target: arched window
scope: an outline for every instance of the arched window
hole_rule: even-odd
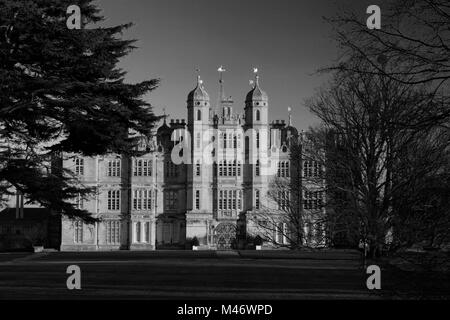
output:
[[[256,110],[256,121],[260,121],[260,111],[258,110]]]
[[[201,110],[197,110],[197,120],[200,121],[201,119]]]
[[[227,147],[227,135],[225,132],[223,135],[223,148],[226,149]]]
[[[236,150],[237,146],[237,135],[234,135],[233,139],[234,143],[233,148],[235,148]]]

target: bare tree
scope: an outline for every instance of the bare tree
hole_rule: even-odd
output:
[[[349,64],[358,64],[357,69],[346,71],[339,70],[327,89],[322,90],[316,97],[308,102],[309,109],[321,119],[327,132],[332,139],[321,144],[326,148],[327,168],[327,189],[333,188],[335,197],[338,191],[344,195],[347,212],[358,219],[358,231],[361,239],[368,247],[372,255],[378,254],[386,241],[386,237],[393,228],[394,204],[401,199],[409,198],[411,182],[418,183],[424,176],[424,170],[430,172],[439,168],[439,163],[428,161],[412,167],[406,175],[403,169],[405,152],[416,141],[430,137],[430,130],[448,123],[448,118],[442,117],[448,107],[436,103],[434,94],[427,91],[427,86],[418,87],[414,84],[408,84],[383,74],[377,74],[371,64],[349,59]],[[442,159],[442,145],[431,145],[428,155]],[[367,72],[357,72],[353,70],[367,70]]]
[[[350,12],[345,12],[332,19],[328,19],[336,28],[337,40],[341,46],[361,61],[370,64],[371,69],[357,67],[365,64],[349,64],[345,57],[332,69],[352,71],[360,73],[364,72],[376,75],[384,74],[397,81],[407,84],[433,83],[437,88],[449,82],[450,74],[450,6],[447,0],[396,0],[382,7],[382,25],[380,29],[368,29],[361,15]],[[386,63],[396,68],[385,68]]]
[[[254,210],[250,220],[256,227],[256,235],[265,241],[277,247],[285,247],[291,249],[320,246],[325,244],[325,234],[324,197],[325,189],[323,171],[323,165],[313,157],[318,153],[307,152],[309,142],[302,139],[296,140],[292,139],[290,145],[290,164],[288,174],[280,174],[280,169],[277,175],[271,180],[267,194],[268,205]]]

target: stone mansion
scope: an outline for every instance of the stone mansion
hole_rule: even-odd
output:
[[[115,154],[94,157],[66,156],[62,166],[73,171],[84,185],[97,187],[97,194],[87,199],[77,199],[77,206],[90,212],[102,221],[92,224],[62,218],[60,250],[151,250],[161,248],[187,248],[190,241],[196,237],[199,249],[217,249],[246,248],[247,234],[255,234],[255,229],[248,217],[259,210],[277,210],[277,206],[267,195],[270,182],[274,176],[289,179],[291,172],[289,149],[291,141],[299,138],[298,131],[291,125],[290,114],[288,124],[283,120],[269,122],[268,114],[269,102],[268,96],[261,88],[257,74],[253,86],[246,96],[243,113],[235,111],[232,99],[225,96],[221,77],[218,106],[212,107],[209,96],[199,76],[195,88],[187,95],[187,120],[165,121],[156,129],[152,138],[142,140],[139,148],[144,151],[142,157],[128,158]],[[264,170],[264,163],[261,159],[268,159],[269,165],[275,164],[275,170],[268,174]],[[287,239],[281,232],[272,236],[280,244],[286,244]],[[304,173],[315,174],[318,170],[312,162]],[[285,230],[289,227],[282,223],[279,230]],[[185,161],[174,161],[174,154]],[[180,144],[186,147],[182,150],[175,150]],[[308,195],[318,198],[318,192]]]

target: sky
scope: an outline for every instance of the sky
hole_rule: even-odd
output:
[[[102,24],[108,26],[131,22],[135,25],[124,33],[123,38],[137,40],[137,48],[120,62],[120,67],[128,72],[126,80],[132,83],[154,78],[161,78],[160,86],[145,98],[153,105],[155,114],[161,115],[164,109],[171,119],[187,119],[186,96],[196,85],[196,69],[200,69],[200,73],[205,88],[211,97],[211,105],[216,105],[219,92],[219,75],[217,70],[222,64],[226,71],[223,76],[226,95],[234,98],[234,112],[242,112],[246,94],[251,88],[248,81],[254,77],[252,67],[258,67],[261,87],[269,95],[269,116],[270,120],[288,119],[288,107],[292,108],[293,125],[301,130],[318,123],[318,119],[307,110],[303,101],[313,96],[316,90],[326,82],[328,76],[316,73],[318,69],[332,64],[338,55],[336,43],[332,39],[331,28],[322,17],[331,17],[340,9],[351,9],[360,12],[363,22],[368,16],[365,11],[370,2],[362,0],[222,0],[96,0],[106,20]]]

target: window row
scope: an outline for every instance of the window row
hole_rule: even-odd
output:
[[[237,160],[232,161],[228,161],[224,160],[225,161],[220,161],[218,167],[218,176],[241,176],[241,170],[242,166],[240,161],[235,161]]]
[[[220,147],[224,149],[231,148],[241,148],[241,136],[240,134],[226,133],[220,133],[219,138],[220,143]]]
[[[133,162],[133,176],[152,176],[152,160],[140,159],[135,159]],[[110,177],[121,177],[121,159],[115,159],[113,160],[109,160],[106,165],[106,175]],[[75,174],[80,176],[84,175],[84,158],[75,158]]]
[[[120,244],[120,230],[121,221],[105,221],[105,244]],[[84,221],[78,220],[74,222],[74,243],[83,243]]]

